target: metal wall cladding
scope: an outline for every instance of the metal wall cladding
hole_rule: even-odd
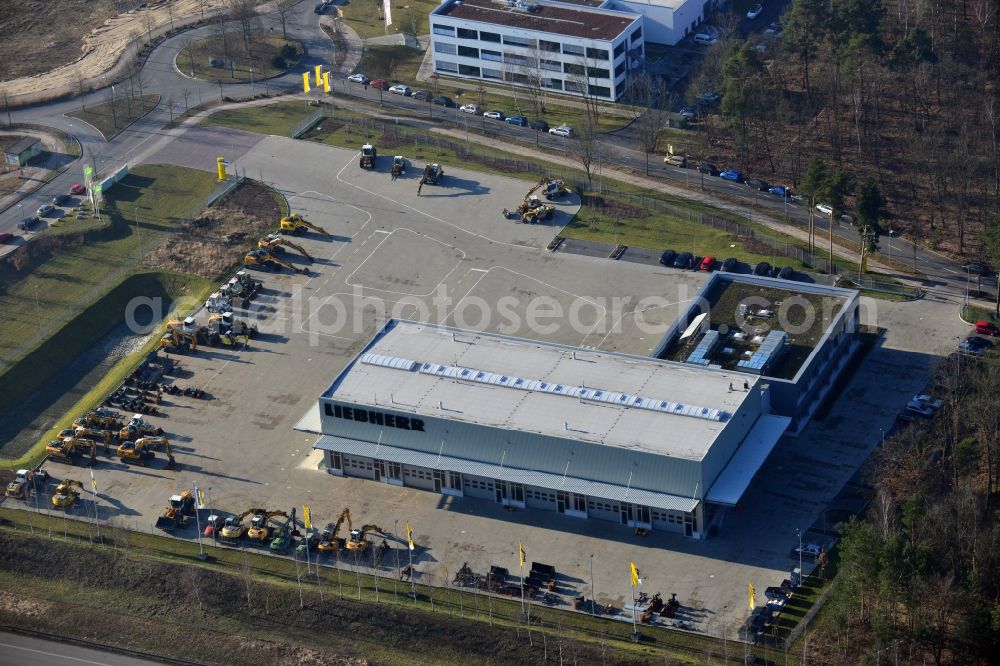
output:
[[[698,495],[703,497],[736,452],[756,422],[761,413],[761,394],[759,388],[752,388],[750,392],[737,411],[727,422],[725,429],[721,432],[712,446],[706,454],[701,463],[702,471],[701,488]]]
[[[380,441],[385,444],[429,453],[462,458],[511,467],[564,475],[632,488],[689,497],[705,493],[702,466],[700,462],[635,450],[521,431],[454,421],[447,418],[408,413],[401,405],[370,407],[350,404],[323,398],[322,433],[375,442]],[[325,404],[349,408],[422,420],[423,431],[407,430],[366,421],[350,420],[327,415]]]

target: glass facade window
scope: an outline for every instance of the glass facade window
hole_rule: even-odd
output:
[[[595,68],[587,67],[587,74],[590,78],[605,79],[610,78],[610,71],[607,69],[599,68]]]
[[[625,42],[623,41],[615,47],[613,52],[616,59],[624,53],[625,49]]]
[[[570,63],[564,63],[564,72],[568,74],[575,75],[584,75],[586,69],[581,65]]]
[[[559,53],[561,49],[561,45],[557,42],[553,42],[545,40],[539,40],[539,49],[544,51],[551,52]]]
[[[457,28],[457,37],[464,39],[478,40],[478,34],[476,30],[472,30],[463,28]]]
[[[478,67],[466,65],[459,65],[459,74],[462,75],[480,77],[480,68]]]
[[[507,45],[521,46],[526,47],[533,48],[537,46],[537,42],[533,39],[523,38],[507,35],[503,35],[503,43]]]
[[[600,49],[590,48],[588,47],[586,50],[586,54],[587,58],[598,60],[609,60],[609,56],[608,51]]]
[[[501,42],[501,35],[498,33],[488,32],[484,31],[480,31],[479,38],[481,41],[485,41],[499,43]]]
[[[476,58],[477,60],[479,57],[479,49],[470,47],[462,46],[458,46],[458,55],[466,57]]]
[[[503,79],[502,71],[500,70],[487,68],[483,67],[481,70],[481,74],[482,78],[501,80]]]
[[[584,55],[584,51],[583,47],[578,46],[569,44],[562,44],[562,53],[570,55]]]
[[[435,66],[438,71],[453,72],[458,72],[458,66],[456,63],[444,61],[436,61]]]
[[[610,98],[611,92],[610,88],[605,86],[597,86],[592,85],[588,86],[589,94],[593,96]]]
[[[432,28],[433,35],[434,34],[449,36],[455,36],[455,28],[451,26],[443,25],[439,25],[435,24]]]
[[[434,47],[435,45],[435,52],[442,53],[454,55],[457,53],[457,48],[455,44],[444,42],[436,41]]]
[[[485,49],[481,49],[480,56],[482,60],[501,62],[502,60],[502,54],[499,52]]]

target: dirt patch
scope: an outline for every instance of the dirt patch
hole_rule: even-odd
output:
[[[247,181],[215,206],[204,210],[196,219],[182,225],[180,232],[172,235],[144,258],[144,266],[192,274],[211,279],[218,277],[239,261],[250,248],[255,247],[259,239],[277,228],[281,210],[271,190],[253,181]]]
[[[594,196],[587,199],[588,206],[592,208],[595,213],[608,218],[627,219],[641,219],[649,216],[651,212],[647,209],[635,206],[614,199],[606,198],[602,196]]]

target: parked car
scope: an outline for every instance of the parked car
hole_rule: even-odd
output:
[[[677,255],[675,251],[671,249],[666,249],[661,255],[659,261],[660,264],[666,266],[671,266],[673,262]]]
[[[793,555],[798,556],[799,554],[815,558],[818,558],[822,551],[822,547],[816,544],[802,544],[801,547],[797,547],[793,548]]]
[[[763,5],[758,3],[752,7],[747,11],[746,17],[750,20],[754,20],[759,17],[763,10]]]
[[[37,217],[41,218],[49,216],[53,212],[55,211],[55,207],[51,204],[45,204],[37,209],[36,213]]]
[[[934,409],[926,405],[916,401],[910,400],[906,406],[906,411],[926,418],[932,418],[936,413]]]
[[[716,261],[715,257],[710,255],[703,258],[699,266],[699,270],[709,272],[715,269]]]
[[[499,120],[505,120],[505,114],[498,110],[493,110],[484,113],[483,115],[488,118]]]
[[[505,121],[510,124],[519,126],[524,127],[528,127],[528,120],[525,116],[521,115],[517,115],[515,116],[509,116],[505,118]]]
[[[721,100],[721,96],[717,93],[713,91],[706,91],[697,96],[696,100],[699,104],[710,105],[716,104]]]
[[[348,81],[354,82],[362,84],[367,84],[371,81],[367,76],[361,73],[356,73],[347,77]]]
[[[763,192],[768,190],[768,186],[767,182],[759,179],[746,179],[744,182],[747,186],[759,191]]]
[[[568,138],[573,136],[573,129],[565,125],[561,125],[556,127],[549,129],[549,133],[554,135]]]
[[[692,120],[696,119],[698,114],[693,108],[689,107],[683,107],[679,110],[678,114],[684,118],[688,120]]]
[[[720,271],[725,272],[734,272],[737,265],[737,259],[731,257],[724,260],[720,268]]]
[[[370,81],[370,86],[375,89],[386,90],[390,87],[388,83],[385,79],[378,79]]]
[[[754,267],[753,271],[753,275],[758,276],[770,276],[771,266],[768,262],[760,262]]]
[[[707,163],[699,165],[698,170],[701,173],[713,176],[719,175],[719,170],[712,164]]]
[[[793,270],[789,267],[782,267],[777,276],[779,279],[789,280],[793,279]]]
[[[698,255],[694,255],[688,264],[688,268],[693,271],[700,271],[700,266],[704,258]]]
[[[397,84],[392,86],[388,89],[390,93],[398,94],[404,96],[411,96],[412,92],[411,88],[407,85],[403,84]]]
[[[742,173],[737,169],[729,169],[722,171],[719,175],[719,177],[730,181],[738,182],[742,182]]]
[[[913,397],[911,401],[925,405],[935,410],[940,409],[943,405],[943,400],[933,398],[929,395],[925,394],[921,394]]]
[[[685,269],[689,267],[693,257],[692,253],[688,252],[685,252],[678,254],[674,260],[673,265],[674,268]]]
[[[54,196],[52,200],[53,205],[58,206],[62,206],[68,203],[71,199],[70,195],[66,194],[59,194]]]
[[[315,5],[314,10],[314,14],[325,14],[326,11],[329,5],[330,4],[326,2],[322,2]]]
[[[448,108],[455,108],[456,104],[451,98],[442,95],[442,96],[433,97],[432,102],[433,104],[442,106]]]
[[[412,93],[412,97],[417,100],[426,101],[430,100],[432,96],[429,90],[423,89],[418,89]]]
[[[84,195],[87,191],[85,186],[81,184],[77,183],[71,186],[70,190],[70,194],[75,195]]]
[[[768,188],[768,192],[771,194],[782,197],[788,197],[791,195],[791,191],[783,185],[776,185]]]
[[[826,203],[819,203],[815,205],[815,209],[826,215],[832,215],[833,209],[831,205]]]
[[[961,341],[958,346],[958,352],[980,356],[984,354],[993,347],[993,343],[986,339],[972,335]]]
[[[966,272],[983,276],[990,275],[990,270],[984,263],[978,262],[971,262],[962,266],[962,269]]]
[[[770,275],[770,277],[778,277],[778,276],[782,269],[780,266],[776,265],[771,268]]]
[[[693,40],[695,44],[706,45],[711,45],[717,43],[717,38],[714,36],[707,33],[700,32],[695,34]]]
[[[549,128],[548,123],[544,120],[534,120],[529,123],[529,127],[536,130],[544,132],[548,132]]]
[[[473,104],[465,104],[460,106],[459,109],[462,112],[475,115],[479,115],[481,112],[481,108],[479,104],[471,103]]]
[[[4,244],[8,243],[13,242],[15,237],[12,233],[8,232],[0,232],[0,244]]]
[[[783,31],[783,26],[779,19],[778,21],[771,22],[765,31],[766,34],[774,36],[780,35]]]
[[[988,335],[994,337],[1000,336],[1000,327],[984,320],[981,320],[976,322],[974,329],[977,334]]]
[[[41,222],[40,217],[28,217],[21,220],[18,224],[18,228],[23,231],[27,231],[29,230]]]

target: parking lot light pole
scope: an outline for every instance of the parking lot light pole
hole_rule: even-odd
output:
[[[798,551],[799,559],[799,584],[801,585],[803,577],[802,574],[802,543],[801,532],[799,528],[796,528],[796,532],[798,537],[799,547]]]

